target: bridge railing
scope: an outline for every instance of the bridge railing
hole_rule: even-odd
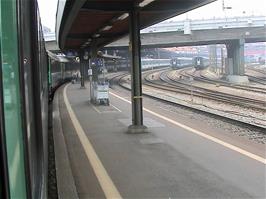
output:
[[[147,28],[141,31],[143,33],[159,32],[178,31],[184,31],[186,25],[189,24],[191,30],[197,30],[214,29],[233,28],[254,27],[261,27],[266,25],[266,16],[247,16],[245,17],[223,18],[217,18],[201,20],[191,20],[177,21],[163,22]]]
[[[195,20],[173,21],[168,21],[157,24],[149,27],[141,31],[141,33],[161,32],[180,31],[184,31],[185,25],[189,24],[190,31],[191,30],[196,30],[217,29],[233,28],[254,27],[262,27],[266,25],[266,16],[246,16],[244,17],[222,18],[215,18],[209,19]],[[45,34],[44,35],[45,41],[55,41],[55,33],[47,33]]]

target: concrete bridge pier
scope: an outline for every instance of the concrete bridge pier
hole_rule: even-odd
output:
[[[249,81],[247,76],[245,76],[245,67],[244,50],[244,46],[245,40],[243,39],[239,39],[237,40],[233,40],[226,44],[227,50],[227,59],[226,64],[227,68],[226,72],[228,76],[227,75],[227,79],[229,82],[236,83],[240,83],[240,84],[244,83],[248,83]]]

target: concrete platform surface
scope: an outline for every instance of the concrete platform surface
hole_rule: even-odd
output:
[[[249,82],[248,76],[233,75],[229,75],[225,78],[231,83],[238,84],[248,84]]]
[[[104,198],[112,196],[127,198],[265,198],[265,161],[264,145],[260,145],[257,150],[251,145],[245,144],[225,136],[218,137],[222,142],[218,143],[211,137],[216,137],[216,133],[206,127],[209,137],[196,134],[197,130],[193,131],[197,126],[193,125],[189,127],[177,125],[171,121],[179,122],[175,115],[150,104],[144,104],[147,109],[144,114],[144,123],[150,132],[145,134],[127,134],[128,127],[131,123],[131,105],[125,100],[130,100],[130,96],[111,91],[110,96],[110,106],[94,106],[89,101],[89,89],[81,89],[79,84],[69,84],[65,90],[68,104],[63,94],[64,89],[59,89],[59,104],[61,120],[69,156],[71,168],[79,198]],[[244,151],[236,151],[231,145],[241,147]],[[68,102],[73,110],[69,112]]]

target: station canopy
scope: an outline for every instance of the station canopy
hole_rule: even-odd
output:
[[[142,29],[170,18],[176,16],[214,1],[216,0],[60,0],[58,2],[56,26],[57,41],[61,50],[76,49],[88,48],[93,45],[96,47],[102,47],[128,34],[129,32],[129,12],[134,8],[138,7],[140,15],[140,29]]]

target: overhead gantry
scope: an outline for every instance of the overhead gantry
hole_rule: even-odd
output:
[[[142,88],[141,79],[141,52],[140,29],[144,28],[167,19],[178,15],[212,2],[216,0],[78,0],[68,0],[64,1],[60,0],[58,4],[56,28],[56,34],[59,47],[62,51],[74,50],[79,52],[81,64],[81,86],[84,86],[85,67],[95,58],[98,49],[129,34],[130,40],[129,49],[131,56],[131,83],[132,87],[131,91],[132,111],[132,124],[129,128],[129,132],[136,133],[146,132],[146,128],[143,124]],[[91,65],[93,73],[93,80],[96,81],[98,76],[96,67]]]

